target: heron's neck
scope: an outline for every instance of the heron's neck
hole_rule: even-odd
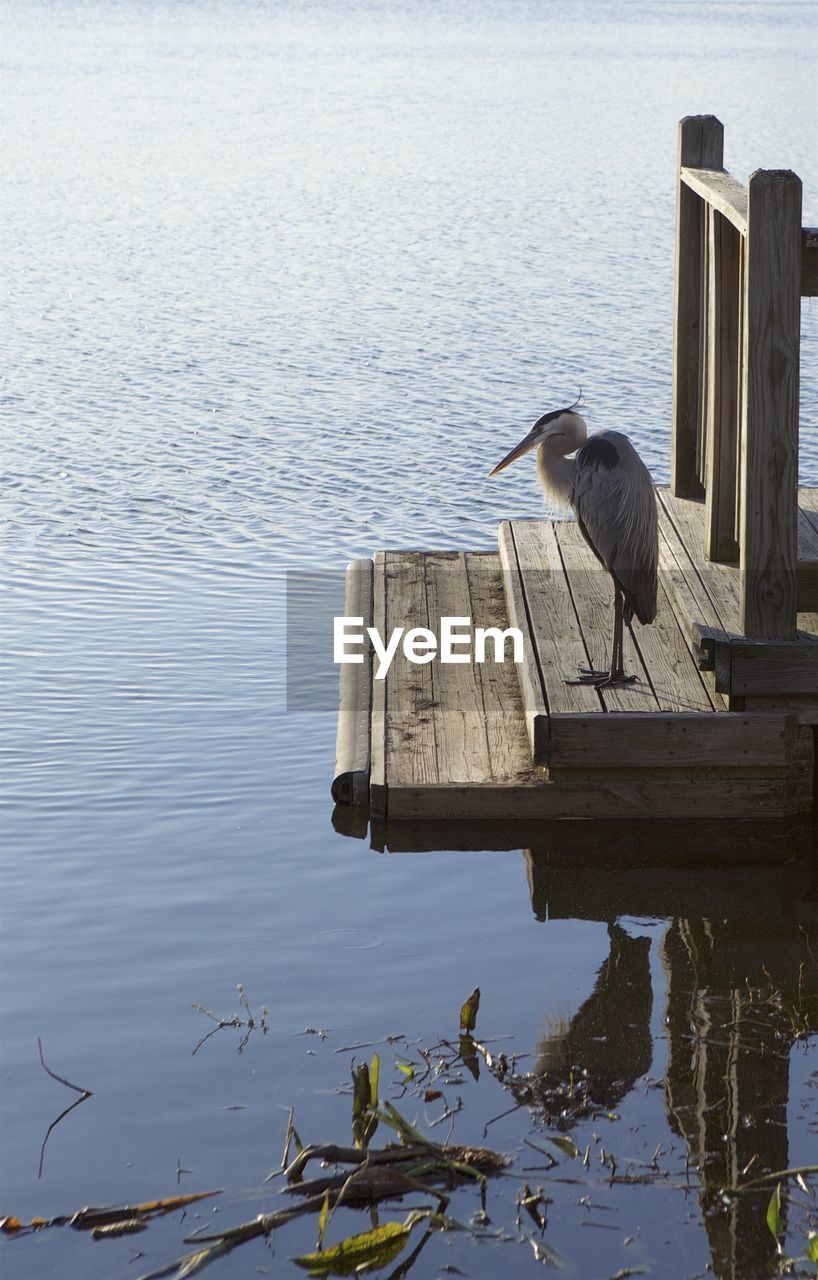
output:
[[[537,469],[539,481],[547,496],[555,502],[565,507],[569,505],[573,487],[575,463],[560,451],[560,445],[564,443],[563,439],[546,440],[537,448]]]

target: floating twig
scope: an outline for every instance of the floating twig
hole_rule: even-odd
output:
[[[38,1035],[37,1041],[40,1063],[48,1076],[81,1095],[75,1101],[63,1110],[60,1114],[48,1127],[40,1149],[38,1168],[38,1181],[42,1178],[46,1145],[52,1132],[63,1119],[76,1107],[89,1098],[93,1096],[92,1091],[80,1086],[76,1085],[52,1070],[47,1064],[44,1057],[41,1039]]]

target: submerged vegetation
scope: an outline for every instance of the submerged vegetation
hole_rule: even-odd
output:
[[[587,1002],[571,1022],[545,1035],[533,1065],[503,1037],[481,1038],[476,1032],[481,993],[477,987],[460,1007],[458,1034],[427,1045],[400,1035],[387,1035],[367,1061],[352,1059],[350,1083],[341,1090],[351,1101],[351,1142],[347,1147],[330,1141],[304,1144],[290,1110],[280,1165],[264,1182],[281,1181],[271,1206],[251,1219],[219,1231],[201,1223],[182,1237],[188,1251],[142,1274],[139,1280],[186,1280],[255,1239],[286,1241],[285,1227],[299,1218],[314,1222],[314,1249],[289,1253],[293,1273],[322,1277],[384,1272],[384,1280],[404,1280],[435,1235],[503,1246],[527,1246],[534,1262],[556,1268],[572,1265],[553,1244],[553,1219],[558,1191],[571,1188],[588,1211],[587,1225],[619,1234],[625,1247],[638,1239],[616,1223],[617,1207],[626,1218],[625,1202],[601,1203],[599,1197],[639,1186],[700,1198],[706,1218],[720,1207],[748,1232],[760,1275],[818,1275],[818,1165],[768,1169],[761,1149],[744,1165],[734,1183],[713,1186],[702,1161],[691,1158],[690,1144],[659,1144],[643,1158],[615,1137],[620,1116],[611,1103],[631,1082],[607,1080],[598,1063],[574,1060],[589,1013]],[[49,1218],[0,1219],[1,1233],[14,1240],[67,1226],[98,1241],[144,1233],[156,1221],[180,1210],[186,1222],[202,1201],[222,1194],[210,1189],[136,1204],[87,1208]],[[814,1001],[801,980],[794,1003],[772,988],[748,993],[749,1022],[761,1025],[758,1011],[766,1009],[765,1029],[774,1037],[805,1039],[814,1025]],[[460,1117],[473,1123],[467,1089],[482,1082],[500,1105],[483,1123],[483,1145],[453,1141]],[[239,985],[242,1013],[221,1018],[197,1005],[217,1025],[195,1047],[194,1054],[216,1030],[239,1029],[241,1052],[253,1030],[267,1031],[266,1008],[257,1019]],[[485,1144],[496,1126],[523,1110],[536,1127],[511,1153]],[[448,1126],[444,1140],[436,1140],[407,1117],[407,1105],[437,1108],[425,1129]],[[605,1280],[659,1272],[641,1255],[631,1266],[608,1269]],[[40,1053],[47,1074],[87,1098],[93,1096],[48,1068]],[[383,1048],[394,1058],[387,1084]],[[448,1263],[451,1274],[469,1273]],[[325,1041],[329,1033],[307,1028]],[[147,1256],[140,1249],[130,1261]],[[605,973],[596,991],[605,990]]]

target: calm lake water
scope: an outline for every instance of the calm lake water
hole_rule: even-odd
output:
[[[499,519],[541,511],[532,466],[490,485],[485,475],[537,414],[585,392],[589,425],[628,431],[660,481],[668,478],[675,137],[681,115],[712,110],[725,122],[728,168],[793,167],[805,180],[804,223],[818,224],[817,20],[814,3],[537,3],[81,2],[8,0],[3,10],[5,319],[2,331],[5,491],[2,963],[2,1211],[25,1219],[221,1186],[220,1201],[106,1244],[66,1229],[3,1243],[2,1274],[12,1280],[139,1275],[179,1256],[191,1225],[241,1223],[276,1202],[262,1178],[279,1164],[289,1108],[305,1141],[349,1140],[349,1062],[380,1048],[383,1088],[397,1100],[395,1059],[420,1061],[415,1044],[456,1035],[460,1002],[480,984],[479,1032],[524,1055],[519,1067],[588,1091],[596,1115],[564,1122],[590,1168],[556,1151],[560,1170],[521,1172],[549,1162],[522,1141],[548,1146],[537,1101],[490,1126],[487,1141],[516,1157],[512,1176],[489,1191],[488,1216],[510,1239],[433,1237],[413,1275],[536,1276],[542,1267],[514,1213],[520,1177],[552,1197],[545,1237],[571,1276],[605,1278],[628,1266],[661,1277],[776,1275],[775,1243],[763,1220],[770,1193],[726,1200],[717,1191],[754,1158],[759,1171],[815,1162],[818,1140],[816,897],[807,834],[743,837],[722,855],[708,831],[684,841],[669,831],[448,831],[358,838],[332,826],[333,713],[285,710],[284,578],[289,570],[333,570],[382,546],[490,548]],[[213,1265],[212,1276],[297,1275],[288,1258],[314,1245],[314,1224],[298,1223]],[[818,309],[804,302],[801,477],[818,484]],[[463,1100],[454,1140],[483,1141],[483,1123],[512,1105],[508,1090],[485,1070],[446,1089]],[[238,982],[268,1030],[221,1030],[193,1054],[211,1024],[193,1002],[226,1016],[238,1010]],[[787,1249],[800,1254],[816,1210],[799,1190],[786,1210]],[[74,1097],[38,1064],[37,1037],[53,1070],[94,1092],[42,1144],[50,1124]],[[441,1111],[410,1092],[399,1105],[424,1129]],[[612,1185],[601,1147],[648,1181]],[[463,1190],[451,1210],[468,1220],[480,1197]],[[414,857],[399,846],[447,849]]]

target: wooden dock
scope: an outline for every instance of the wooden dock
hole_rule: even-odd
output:
[[[801,182],[790,172],[758,172],[744,186],[722,169],[723,128],[709,115],[680,122],[671,486],[657,491],[660,525],[659,610],[655,622],[625,639],[625,667],[639,678],[608,690],[569,682],[580,666],[604,666],[610,642],[612,586],[572,520],[512,521],[500,525],[497,552],[385,551],[349,567],[346,610],[386,637],[397,627],[426,627],[438,634],[442,617],[469,618],[473,628],[518,628],[523,637],[523,662],[497,661],[490,645],[486,662],[412,663],[398,652],[384,680],[374,679],[371,646],[360,666],[342,666],[335,800],[369,808],[373,818],[394,820],[608,818],[613,816],[779,818],[818,806],[815,740],[818,735],[818,488],[797,489],[800,297],[818,295],[818,231],[801,227]]]
[[[808,810],[813,802],[813,725],[818,723],[818,613],[799,614],[800,637],[789,650],[782,642],[758,667],[753,694],[740,708],[737,696],[723,687],[730,672],[733,634],[737,570],[697,563],[692,521],[674,523],[672,495],[660,489],[662,562],[658,618],[650,627],[635,628],[636,644],[626,635],[626,667],[639,673],[636,683],[607,690],[566,683],[580,665],[601,664],[609,643],[612,588],[572,521],[525,521],[501,525],[499,553],[388,551],[348,569],[347,611],[387,635],[396,627],[422,625],[438,633],[442,616],[468,616],[476,628],[518,626],[524,635],[524,663],[498,662],[490,645],[484,664],[409,663],[399,651],[383,681],[373,681],[371,655],[362,667],[342,668],[355,734],[339,725],[339,740],[347,733],[346,757],[340,748],[336,800],[368,796],[372,816],[398,819],[611,817],[637,812],[659,816],[782,816]],[[818,511],[818,489],[804,499]],[[738,678],[748,683],[743,664],[737,663]],[[791,700],[787,683],[799,690]]]

